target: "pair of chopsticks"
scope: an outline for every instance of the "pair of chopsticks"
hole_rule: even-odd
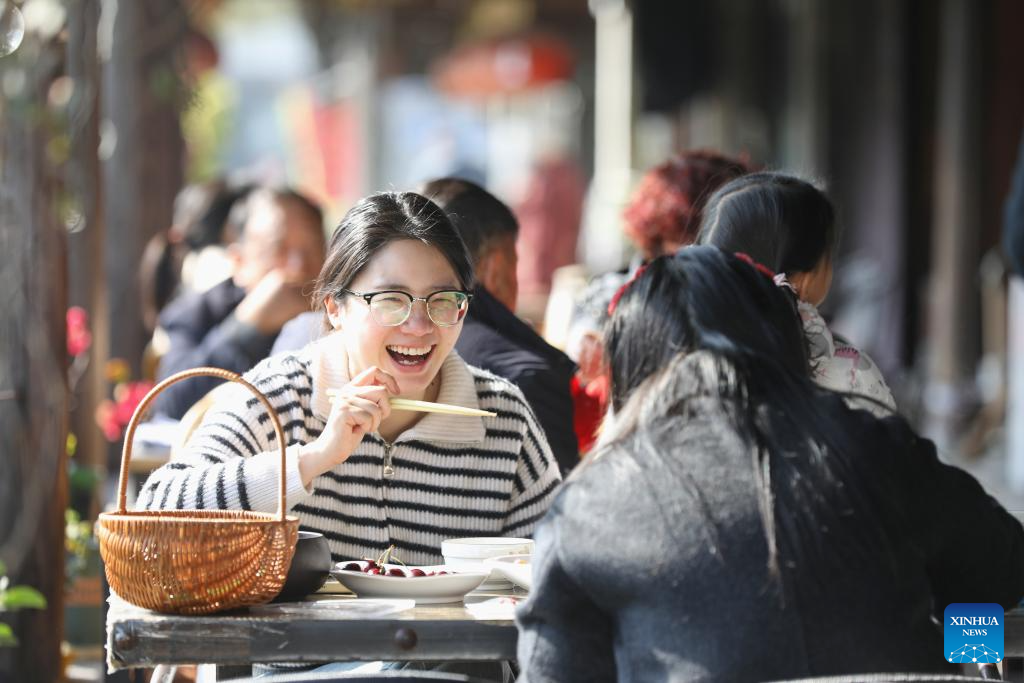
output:
[[[466,416],[497,416],[495,412],[488,411],[447,404],[400,398],[390,398],[389,402],[393,410],[398,410]],[[329,398],[334,399],[339,395],[338,390],[329,389],[325,392]]]

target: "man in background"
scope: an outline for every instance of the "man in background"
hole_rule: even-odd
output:
[[[295,191],[259,188],[233,206],[226,228],[232,241],[228,249],[232,276],[205,292],[185,296],[173,302],[160,314],[159,325],[169,338],[169,349],[160,361],[158,376],[163,378],[181,370],[208,365],[243,373],[267,356],[284,323],[310,307],[309,291],[325,259],[326,244],[321,210],[314,202]],[[178,419],[199,399],[221,380],[211,378],[198,378],[173,385],[161,393],[156,402],[157,412]]]
[[[544,430],[554,455],[564,476],[579,460],[579,452],[573,426],[573,405],[569,387],[576,367],[566,355],[546,342],[530,327],[514,315],[518,288],[516,244],[519,226],[510,209],[498,199],[476,184],[457,178],[444,178],[428,182],[420,191],[443,209],[462,237],[472,258],[478,283],[456,347],[459,354],[467,363],[490,371],[513,382],[520,387]]]

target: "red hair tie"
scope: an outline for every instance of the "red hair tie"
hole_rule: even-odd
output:
[[[609,303],[607,311],[609,316],[613,314],[620,300],[626,291],[642,274],[646,270],[647,266],[646,264],[640,266],[634,273],[631,278],[620,287],[613,296]]]
[[[738,258],[744,261],[769,278],[774,280],[776,273],[762,264],[755,261],[752,257],[745,253],[741,252],[735,252],[734,255]]]

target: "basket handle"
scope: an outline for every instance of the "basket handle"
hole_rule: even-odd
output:
[[[280,469],[280,480],[277,515],[279,520],[283,522],[286,516],[286,446],[283,430],[276,412],[266,397],[253,385],[238,374],[228,370],[212,367],[199,367],[173,374],[157,384],[145,395],[136,408],[128,425],[123,446],[118,495],[118,514],[126,514],[126,494],[130,459],[135,430],[145,414],[148,407],[158,394],[171,385],[187,379],[203,376],[217,377],[243,385],[255,395],[267,410],[276,434],[281,456]]]

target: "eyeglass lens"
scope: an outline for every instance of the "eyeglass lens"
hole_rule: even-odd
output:
[[[385,326],[395,326],[404,323],[411,313],[413,301],[410,295],[400,292],[383,292],[373,296],[370,301],[371,312],[378,323]],[[429,297],[426,303],[428,316],[436,325],[447,326],[457,324],[465,314],[468,298],[461,292],[452,291],[435,293]]]

